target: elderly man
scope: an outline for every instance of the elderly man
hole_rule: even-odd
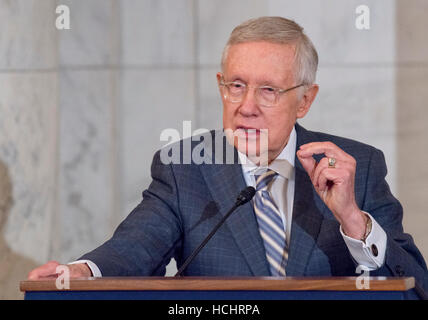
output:
[[[247,186],[254,186],[257,192],[252,200],[236,210],[185,270],[184,275],[217,276],[354,276],[358,266],[371,271],[371,275],[398,276],[414,276],[420,284],[427,287],[427,267],[411,236],[402,232],[402,206],[392,195],[385,180],[386,166],[382,152],[370,146],[347,139],[306,130],[295,122],[306,115],[318,92],[318,85],[314,84],[318,61],[316,50],[302,28],[294,22],[280,17],[263,17],[245,22],[233,30],[222,57],[222,72],[216,75],[223,104],[223,130],[226,134],[225,141],[234,146],[236,162],[231,164],[215,162],[198,164],[162,163],[159,151],[154,157],[152,168],[152,183],[144,192],[142,201],[118,228],[111,239],[70,266],[72,276],[104,276],[159,275],[165,273],[165,266],[173,256],[179,267],[234,203],[236,195]],[[58,262],[50,262],[30,272],[29,279],[53,275]],[[219,151],[212,150],[209,156],[218,159]],[[212,137],[217,136],[222,132],[211,132]],[[260,155],[265,155],[266,161],[262,163]]]

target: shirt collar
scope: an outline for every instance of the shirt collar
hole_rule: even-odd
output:
[[[268,166],[269,169],[273,170],[285,178],[289,179],[291,176],[291,172],[294,168],[295,164],[295,153],[297,140],[297,136],[295,128],[293,127],[288,140],[287,144],[281,152]],[[266,171],[266,167],[260,167],[255,164],[246,157],[246,155],[238,151],[239,160],[242,165],[242,169],[244,174],[249,174],[258,175]]]

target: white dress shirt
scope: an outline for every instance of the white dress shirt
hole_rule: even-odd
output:
[[[278,175],[273,181],[270,188],[271,195],[281,213],[283,224],[286,234],[286,238],[288,245],[290,242],[292,217],[295,186],[295,158],[297,137],[295,129],[293,127],[288,143],[278,157],[268,165],[268,168],[278,173]],[[372,229],[365,242],[346,236],[343,232],[341,226],[339,229],[352,257],[362,270],[375,270],[383,265],[385,257],[387,236],[385,232],[369,213],[365,212],[372,221]],[[264,172],[266,168],[259,167],[251,162],[244,154],[238,152],[243,174],[247,185],[255,187],[256,183],[254,175],[258,175]],[[78,260],[69,264],[86,263],[90,269],[94,277],[101,277],[102,275],[96,264],[88,260]],[[371,245],[375,245],[377,249],[377,255],[373,254]],[[284,197],[284,190],[286,190],[286,197]]]

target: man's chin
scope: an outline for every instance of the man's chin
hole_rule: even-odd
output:
[[[244,139],[235,139],[235,147],[240,153],[245,154],[248,159],[253,163],[257,165],[267,165],[268,161],[268,149],[266,148],[260,147],[260,141],[257,139],[253,141]]]
[[[247,156],[253,163],[258,164],[263,164],[267,163],[268,159],[268,133],[267,129],[258,130],[252,129],[247,130],[239,128],[235,130],[227,129],[226,128],[225,132],[228,142],[232,145],[241,153]]]

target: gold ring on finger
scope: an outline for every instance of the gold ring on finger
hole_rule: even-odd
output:
[[[332,157],[329,157],[328,160],[328,167],[331,168],[335,168],[336,163],[336,159]]]

